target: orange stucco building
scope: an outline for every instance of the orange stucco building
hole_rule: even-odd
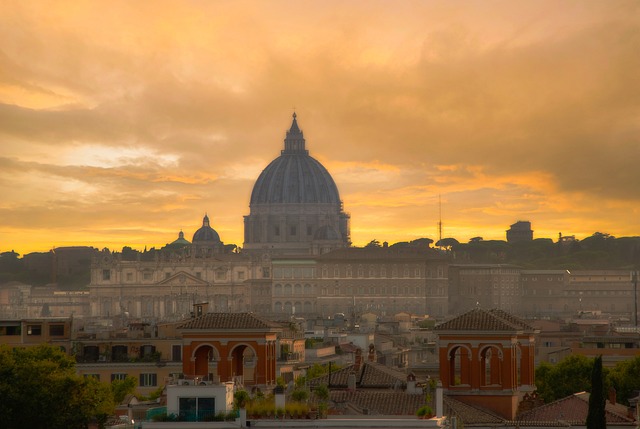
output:
[[[439,325],[435,328],[439,338],[440,377],[446,395],[454,396],[460,401],[486,408],[507,419],[515,418],[518,406],[525,393],[535,390],[534,366],[535,338],[536,330],[520,319],[502,310],[485,310],[477,308]]]
[[[220,382],[233,381],[239,384],[260,385],[272,385],[276,383],[277,334],[283,330],[281,326],[258,317],[251,313],[207,313],[203,311],[200,315],[178,326],[178,331],[182,334],[183,348],[183,371],[185,378]]]

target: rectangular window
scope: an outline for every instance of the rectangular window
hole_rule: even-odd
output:
[[[166,274],[165,272],[165,279],[168,279],[169,278],[171,274],[167,272]]]
[[[307,235],[310,235],[308,236],[312,235],[313,231],[312,226],[307,226]]]
[[[197,278],[200,279],[202,278],[202,274],[201,272],[197,272],[195,273]]]
[[[49,335],[52,336],[64,336],[64,325],[62,324],[58,324],[54,325],[50,325],[49,328]]]
[[[156,347],[153,345],[144,345],[140,347],[140,358],[153,358],[156,351]]]
[[[189,398],[181,397],[178,402],[178,416],[181,421],[195,422],[208,421],[214,420],[212,418],[216,413],[216,402],[215,398],[205,398],[201,397],[197,398],[193,397]]]
[[[215,397],[199,397],[197,400],[198,417],[198,421],[206,420],[212,416],[216,414],[215,405]]]
[[[40,325],[28,325],[27,328],[27,335],[32,336],[41,336],[42,334],[42,326]]]
[[[172,345],[172,361],[176,362],[181,361],[182,361],[182,349],[181,345]]]
[[[139,379],[139,386],[142,387],[153,387],[157,386],[157,374],[155,373],[141,373]]]
[[[198,414],[197,411],[197,398],[193,397],[179,397],[179,419],[183,421],[197,421]]]
[[[111,382],[116,381],[123,381],[126,379],[127,375],[126,373],[112,373],[111,376]]]
[[[239,271],[237,274],[238,281],[239,280],[245,280],[245,272],[243,271]]]
[[[297,230],[296,226],[291,226],[290,229],[290,233],[291,235],[295,235],[297,234]]]
[[[129,272],[127,273],[126,274],[126,280],[130,282],[133,281],[133,273]]]
[[[151,280],[152,278],[152,273],[150,272],[144,272],[143,275],[143,279],[146,280]]]
[[[280,234],[280,230],[279,226],[274,226],[274,232],[275,236],[279,236]]]
[[[21,327],[19,326],[8,326],[4,327],[0,327],[0,336],[3,335],[12,336],[21,335]]]
[[[83,377],[86,378],[95,378],[98,382],[100,379],[100,374],[83,374]]]
[[[108,269],[104,269],[102,272],[102,279],[105,280],[110,280],[111,275],[111,271]]]

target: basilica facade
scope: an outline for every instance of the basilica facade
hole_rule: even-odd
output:
[[[402,311],[443,316],[447,313],[447,265],[442,254],[427,246],[404,248],[385,247],[364,249],[350,247],[350,215],[345,212],[337,186],[326,168],[309,154],[295,112],[281,152],[262,172],[256,180],[249,202],[249,214],[244,217],[244,243],[242,249],[223,243],[207,215],[190,243],[181,231],[177,240],[160,250],[131,256],[105,252],[93,259],[90,289],[91,316],[111,317],[121,315],[149,320],[176,320],[187,316],[193,304],[207,301],[212,312],[252,312],[275,317],[298,315],[310,317],[331,315],[335,313],[355,314],[364,312],[390,315]]]

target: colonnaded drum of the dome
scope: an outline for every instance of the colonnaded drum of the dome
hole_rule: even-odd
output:
[[[311,156],[305,146],[305,140],[294,113],[291,127],[286,133],[283,149],[280,156],[273,160],[262,172],[255,183],[250,200],[250,214],[244,217],[244,250],[248,252],[267,252],[273,254],[319,254],[350,245],[349,215],[344,212],[337,187],[332,177],[323,165]]]

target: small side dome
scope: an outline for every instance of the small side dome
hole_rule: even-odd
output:
[[[210,226],[208,215],[205,214],[202,227],[195,232],[192,240],[193,244],[207,245],[218,244],[222,244],[218,233],[212,228]]]
[[[341,238],[340,234],[330,225],[324,225],[316,230],[314,234],[314,240],[340,240]]]
[[[175,241],[170,244],[172,246],[184,246],[192,244],[187,240],[184,238],[184,234],[182,230],[179,233],[179,237]]]

